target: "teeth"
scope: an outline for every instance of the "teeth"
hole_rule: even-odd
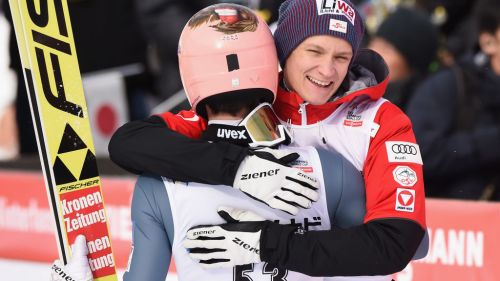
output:
[[[334,82],[326,82],[318,80],[315,79],[309,76],[306,76],[308,79],[309,80],[314,83],[318,85],[318,86],[325,87],[326,87],[332,84]]]

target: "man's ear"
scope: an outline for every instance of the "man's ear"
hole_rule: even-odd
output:
[[[495,37],[495,34],[493,34],[486,32],[482,32],[479,37],[479,44],[482,51],[484,53],[489,56],[494,55],[492,54],[498,53],[498,49],[500,48],[500,44],[499,40]]]
[[[208,119],[210,119],[214,114],[214,113],[211,107],[207,104],[204,105],[207,115]]]

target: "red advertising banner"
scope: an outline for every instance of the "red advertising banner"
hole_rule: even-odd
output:
[[[413,262],[402,272],[396,275],[396,281],[440,281],[444,280],[463,281],[489,281],[500,280],[500,203],[492,203],[472,201],[444,200],[427,199],[426,203],[427,221],[430,237],[430,249],[425,259]]]
[[[107,276],[115,273],[113,256],[111,246],[111,242],[106,230],[107,226],[106,221],[106,216],[99,185],[85,189],[61,194],[60,196],[65,227],[68,234],[69,241],[75,241],[76,236],[80,234],[79,229],[84,229],[83,235],[85,235],[89,252],[88,259],[90,267],[96,278]]]
[[[50,210],[44,184],[42,172],[18,172],[0,171],[0,257],[4,258],[51,262],[58,258],[56,242],[54,232],[54,220]],[[103,195],[110,227],[111,239],[117,266],[122,268],[126,267],[130,249],[131,233],[130,204],[135,178],[130,177],[126,178],[101,178]],[[66,226],[70,229],[76,229],[83,224],[94,223],[98,227],[105,227],[105,223],[101,220],[102,199],[91,195],[81,198],[75,193],[70,193],[71,198],[65,198],[64,213]],[[110,243],[108,237],[87,237],[88,246],[94,245],[89,256],[92,265],[98,268],[109,266]],[[78,213],[72,212],[78,209]]]
[[[497,281],[500,277],[500,203],[491,203],[467,201],[427,199],[426,203],[427,211],[427,221],[430,237],[430,249],[426,258],[412,263],[403,271],[395,275],[396,281],[441,281],[445,280],[462,281]],[[14,172],[0,171],[0,257],[5,258],[51,262],[57,258],[57,251],[53,227],[53,220],[47,201],[42,174],[38,173]],[[117,268],[125,268],[130,250],[131,233],[130,204],[135,178],[110,178],[102,177],[102,187],[110,228],[111,237]],[[97,207],[100,198],[86,196],[84,199],[75,195],[75,198],[67,198],[65,216],[73,229],[84,222],[83,215],[78,216],[70,211],[79,208],[87,214],[93,214],[92,209]],[[93,251],[100,256],[105,256],[108,243],[104,237],[96,237],[88,240],[94,242]],[[99,221],[96,214],[91,221]]]

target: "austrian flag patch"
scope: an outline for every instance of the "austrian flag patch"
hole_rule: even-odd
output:
[[[398,188],[396,194],[396,199],[395,210],[397,211],[410,212],[414,212],[415,200],[415,190],[402,188]]]

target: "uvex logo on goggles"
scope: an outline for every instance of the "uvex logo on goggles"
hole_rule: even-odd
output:
[[[247,136],[245,134],[246,131],[244,130],[235,130],[222,128],[218,128],[217,133],[217,137],[221,138],[230,139],[242,139],[246,140],[247,138]]]

